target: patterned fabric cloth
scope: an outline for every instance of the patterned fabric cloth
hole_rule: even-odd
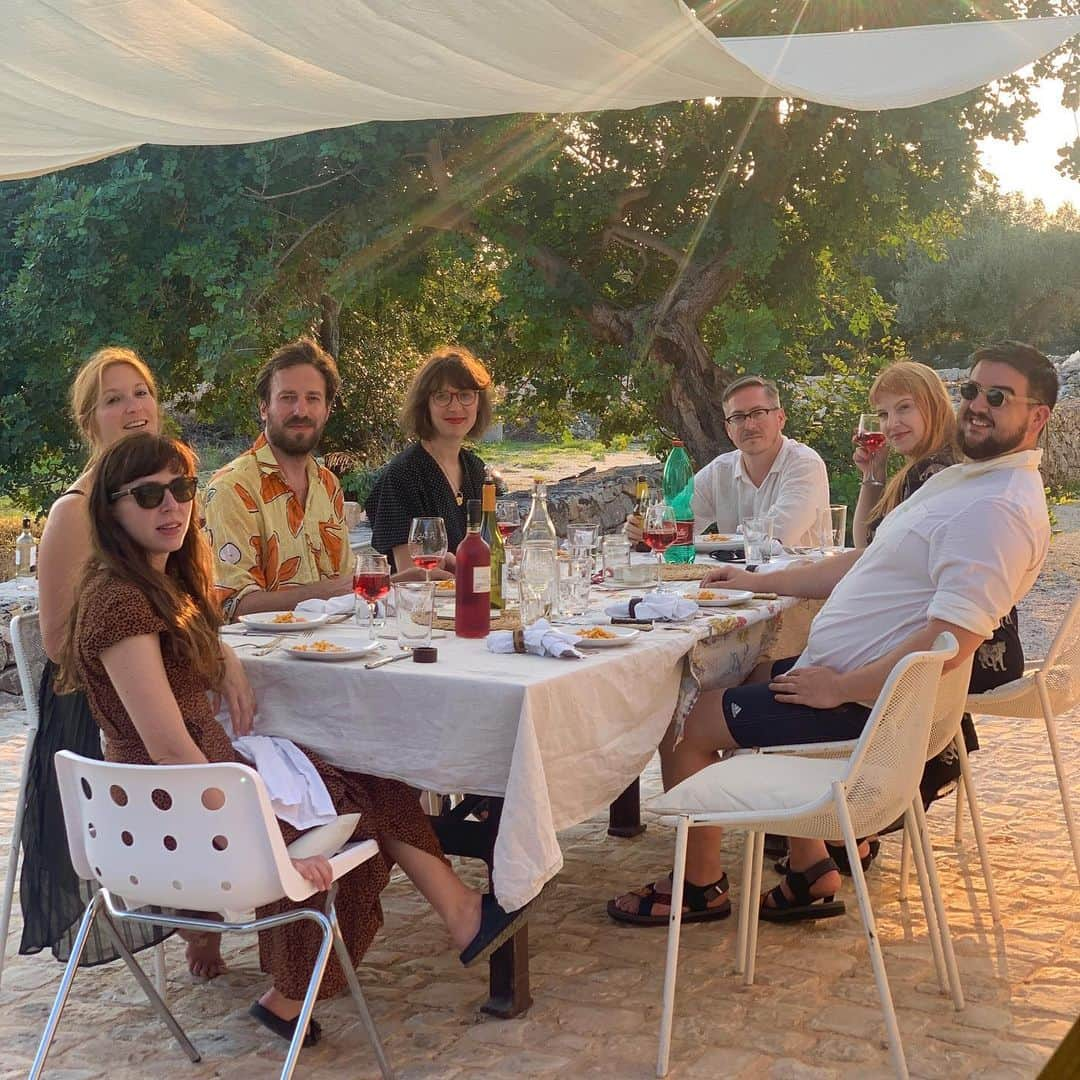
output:
[[[205,494],[205,529],[214,559],[214,584],[227,619],[233,619],[239,602],[249,591],[269,591],[310,584],[345,573],[351,552],[344,514],[344,497],[337,479],[332,472],[309,457],[307,501],[303,507],[288,484],[264,435],[260,435],[251,449],[218,471],[212,478]]]

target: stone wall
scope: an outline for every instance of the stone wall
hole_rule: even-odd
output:
[[[1045,448],[1042,471],[1046,484],[1056,488],[1077,488],[1080,484],[1080,398],[1070,398],[1059,402],[1052,414],[1044,442]]]

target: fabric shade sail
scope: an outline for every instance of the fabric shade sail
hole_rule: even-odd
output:
[[[1019,69],[1080,33],[1080,16],[954,24],[858,32],[719,39],[679,0],[319,0],[15,0],[7,5],[0,45],[0,179],[33,175],[101,158],[143,143],[203,145],[241,143],[374,120],[436,119],[518,112],[556,113],[631,108],[668,101],[730,96],[798,97],[849,109],[872,110],[910,107],[964,92]]]

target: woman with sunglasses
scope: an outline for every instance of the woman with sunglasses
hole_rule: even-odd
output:
[[[241,761],[210,704],[209,692],[220,688],[225,670],[218,632],[223,618],[213,595],[210,552],[200,529],[191,527],[196,465],[193,453],[180,442],[144,434],[117,443],[101,457],[90,480],[89,507],[92,553],[77,590],[77,601],[60,664],[62,684],[83,689],[105,738],[107,760],[142,765]],[[379,896],[396,861],[440,914],[467,965],[481,959],[524,920],[524,911],[509,914],[459,880],[444,858],[414,789],[395,781],[343,771],[306,752],[339,813],[361,814],[354,838],[376,838],[384,856],[365,863],[340,880],[337,907],[343,936],[354,963],[360,960],[382,921]],[[274,983],[250,1009],[253,1017],[280,1037],[291,1038],[320,941],[309,923],[294,923],[260,933],[260,963]],[[320,856],[293,860],[298,872],[322,891],[330,884],[330,864]],[[339,965],[332,959],[319,992],[320,1000],[342,991],[347,984]],[[279,822],[286,844],[300,835],[292,826]],[[285,901],[258,912],[265,916],[294,906]],[[312,1022],[304,1045],[318,1041],[319,1026]],[[318,894],[304,906],[321,906]]]
[[[413,517],[440,516],[445,522],[449,553],[442,569],[433,571],[432,578],[449,577],[454,567],[453,553],[466,534],[468,500],[481,498],[485,469],[484,461],[464,445],[467,440],[480,438],[492,421],[491,376],[480,361],[465,348],[444,347],[431,354],[414,376],[400,415],[401,428],[416,441],[387,464],[365,504],[372,531],[372,547],[389,557],[392,570],[402,573],[412,566],[407,540]]]

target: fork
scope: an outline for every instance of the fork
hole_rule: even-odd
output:
[[[281,645],[284,640],[284,635],[279,635],[263,645],[259,646],[253,650],[253,655],[261,657],[267,655]]]

